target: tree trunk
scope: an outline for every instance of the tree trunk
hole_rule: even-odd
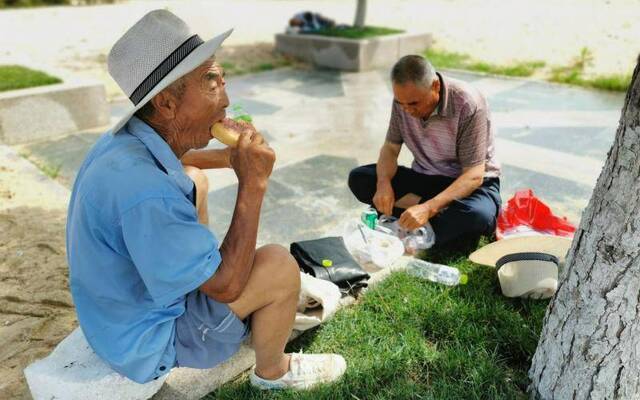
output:
[[[358,0],[357,4],[356,17],[355,15],[354,26],[357,28],[363,28],[365,25],[366,11],[367,1],[365,0]]]
[[[547,310],[541,335],[529,374],[532,383],[529,389],[532,398],[553,399],[628,399],[640,398],[640,97],[640,58],[627,94],[615,140],[574,239],[564,269],[561,273],[559,288]]]

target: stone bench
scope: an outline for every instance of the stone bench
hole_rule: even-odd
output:
[[[145,384],[136,383],[114,371],[96,355],[86,340],[81,328],[77,328],[59,344],[48,357],[30,364],[24,371],[25,377],[34,400],[52,400],[118,399],[127,400],[160,399],[198,399],[229,381],[251,367],[255,362],[255,354],[247,345],[243,345],[233,357],[214,368],[201,370],[186,368],[175,368],[168,374]]]
[[[27,382],[34,400],[118,399],[127,400],[141,399],[167,400],[172,399],[197,400],[238,376],[255,364],[255,352],[244,343],[238,352],[228,360],[212,369],[175,368],[167,375],[146,384],[139,384],[130,380],[114,371],[95,354],[86,340],[80,328],[77,328],[59,344],[48,357],[30,364],[24,371]],[[410,257],[401,257],[392,267],[376,271],[370,271],[369,289],[388,277],[391,272],[405,269]],[[339,308],[351,305],[356,300],[350,296],[341,299]],[[302,333],[293,330],[290,341]]]
[[[166,375],[146,384],[139,384],[115,372],[94,353],[80,328],[76,328],[73,332],[62,341],[58,345],[48,357],[30,364],[24,371],[27,382],[32,395],[35,400],[63,399],[67,400],[102,399],[124,399],[139,400],[148,399],[160,389],[167,377]]]

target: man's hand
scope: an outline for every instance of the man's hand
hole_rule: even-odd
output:
[[[244,185],[255,186],[259,188],[266,188],[268,179],[272,171],[275,160],[275,152],[269,146],[261,135],[250,124],[246,123],[246,127],[240,135],[237,147],[230,150],[230,163],[236,174],[240,185]]]
[[[376,209],[386,215],[392,215],[393,211],[393,206],[395,202],[395,197],[393,189],[389,181],[385,183],[378,183],[376,192],[373,198],[373,202]]]
[[[404,211],[398,222],[401,228],[412,231],[425,225],[433,216],[437,214],[437,210],[428,200],[427,202],[410,207]]]

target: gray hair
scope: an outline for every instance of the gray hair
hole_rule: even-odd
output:
[[[399,84],[401,85],[409,82],[426,87],[430,87],[433,82],[437,79],[436,71],[429,61],[425,58],[419,55],[405,55],[396,62],[391,71],[391,79],[394,84]]]

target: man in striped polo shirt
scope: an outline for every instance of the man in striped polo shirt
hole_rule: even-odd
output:
[[[409,55],[400,59],[393,67],[391,75],[394,96],[389,127],[377,163],[356,168],[349,174],[349,187],[360,202],[374,206],[381,214],[398,216],[400,226],[409,230],[416,229],[430,222],[436,235],[436,246],[476,244],[481,235],[493,233],[501,203],[500,192],[500,167],[495,157],[494,132],[486,99],[478,90],[461,81],[444,77],[435,71],[430,62],[421,56]],[[398,166],[397,158],[404,143],[415,157],[411,168]]]

